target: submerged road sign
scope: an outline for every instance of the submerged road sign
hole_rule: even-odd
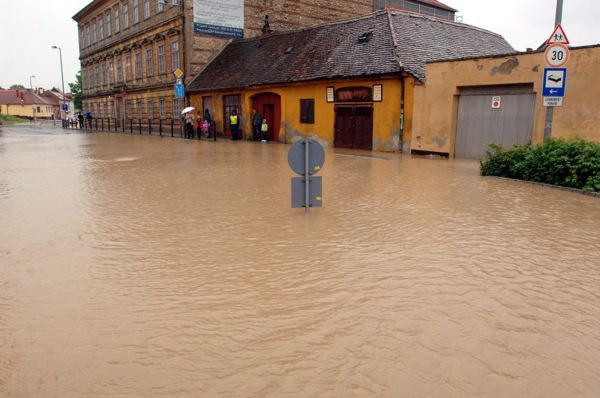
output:
[[[321,177],[312,176],[321,170],[324,162],[324,152],[322,147],[315,139],[301,139],[293,143],[288,153],[288,162],[292,170],[303,177],[292,177],[291,184],[291,192],[292,196],[291,200],[292,208],[305,207],[305,211],[308,212],[310,207],[322,207],[322,182]]]

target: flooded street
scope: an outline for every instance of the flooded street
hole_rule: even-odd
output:
[[[290,146],[272,143],[195,141],[124,133],[81,133],[54,128],[0,127],[0,397],[571,397],[600,396],[600,198],[478,175],[479,162],[441,159],[414,158],[404,155],[326,150],[323,178],[323,206],[307,213],[290,205],[290,178],[294,176],[286,160]]]

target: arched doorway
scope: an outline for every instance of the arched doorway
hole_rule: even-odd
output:
[[[267,136],[267,140],[279,141],[279,134],[281,118],[281,99],[279,95],[274,93],[261,93],[252,97],[252,108],[257,110],[259,112],[263,119],[266,119],[269,126],[269,130]]]

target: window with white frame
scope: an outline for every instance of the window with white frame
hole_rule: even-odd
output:
[[[146,19],[150,18],[150,0],[144,0],[144,19]]]
[[[111,61],[109,62],[108,71],[108,83],[109,85],[113,83],[114,79],[114,75],[113,62]]]
[[[177,70],[180,66],[179,61],[179,42],[174,40],[171,44],[171,55],[172,69],[173,71]]]
[[[104,39],[104,21],[101,15],[99,18],[99,39],[102,40]]]
[[[173,100],[173,118],[175,118],[180,112],[180,99],[176,98],[174,99]]]
[[[129,27],[129,17],[128,8],[128,4],[124,4],[123,7],[123,29],[128,29]]]
[[[162,74],[166,73],[165,56],[165,47],[162,43],[161,45],[158,45],[158,74]]]
[[[146,49],[146,76],[148,77],[153,76],[153,61],[152,56],[153,58],[152,49],[150,49],[152,48]]]
[[[152,119],[154,118],[153,109],[153,102],[152,100],[148,100],[147,103],[147,107],[148,119]]]
[[[96,22],[94,21],[92,25],[92,44],[95,44],[97,41],[97,31]]]
[[[164,98],[159,98],[159,118],[161,119],[165,119],[166,117],[166,107]]]
[[[140,121],[141,120],[143,115],[142,102],[143,101],[139,100],[136,103],[137,117]]]
[[[139,23],[139,0],[133,0],[133,23],[135,24]]]
[[[112,34],[112,26],[111,15],[109,12],[106,16],[106,21],[107,37],[110,37]],[[115,27],[115,32],[118,31],[117,27],[116,29]],[[118,18],[116,18],[115,22],[118,21]],[[116,11],[116,15],[118,15],[118,11]]]
[[[126,109],[127,119],[132,119],[133,117],[132,101],[130,100],[126,102]]]
[[[125,59],[125,72],[126,81],[131,81],[132,79],[132,70],[131,55],[127,55]]]
[[[117,83],[122,83],[123,81],[123,74],[122,61],[121,57],[119,57],[116,62],[117,72]]]
[[[86,25],[85,30],[85,47],[89,47],[90,45],[90,26],[88,25]]]
[[[171,0],[171,4],[173,5],[177,5],[178,4],[178,0]]]
[[[142,77],[142,56],[141,52],[137,52],[136,54],[135,52],[135,73],[136,79],[141,79]]]
[[[157,13],[159,13],[163,11],[164,9],[164,5],[167,3],[163,0],[156,0],[157,2]]]

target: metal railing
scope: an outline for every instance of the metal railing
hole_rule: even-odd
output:
[[[400,9],[409,11],[424,15],[435,16],[433,17],[444,19],[451,21],[455,21],[455,13],[447,10],[444,10],[421,4],[414,1],[406,0],[374,0],[373,5],[373,9],[374,11],[388,7]]]
[[[218,133],[215,121],[211,122],[208,137],[201,131],[194,126],[191,130],[187,129],[182,120],[178,119],[129,119],[107,118],[93,118],[91,119],[84,119],[82,125],[76,119],[70,119],[65,127],[69,129],[105,131],[119,132],[133,134],[141,134],[165,136],[194,139],[200,140],[203,138],[217,140],[217,135],[225,136],[221,133]]]

